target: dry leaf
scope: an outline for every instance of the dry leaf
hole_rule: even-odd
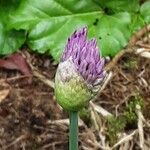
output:
[[[0,68],[10,69],[14,70],[14,69],[19,71],[23,74],[27,76],[32,76],[31,69],[28,64],[25,58],[19,53],[14,53],[16,54],[13,54],[8,57],[4,59],[0,59]]]
[[[5,90],[0,90],[0,103],[7,97],[10,91],[9,89],[3,89]]]

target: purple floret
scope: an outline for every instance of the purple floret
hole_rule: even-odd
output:
[[[81,30],[77,31],[74,32],[70,38],[68,38],[68,41],[64,52],[62,57],[62,61],[65,61],[71,57],[77,69],[85,80],[90,84],[94,84],[96,80],[97,79],[104,78],[104,74],[105,74],[103,70],[105,62],[105,59],[100,57],[99,48],[97,47],[97,43],[96,39],[88,40],[87,39],[87,28],[82,28]]]

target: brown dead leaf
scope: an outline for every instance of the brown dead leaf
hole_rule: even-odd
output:
[[[10,91],[9,89],[3,89],[5,90],[0,90],[0,103],[7,97]]]
[[[28,64],[25,58],[19,53],[14,53],[16,54],[13,54],[8,57],[4,59],[0,59],[0,67],[3,68],[7,69],[16,70],[20,71],[22,74],[30,77],[32,76],[31,69]]]

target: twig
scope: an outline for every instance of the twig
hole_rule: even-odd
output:
[[[106,149],[104,150],[109,149],[110,149],[107,145],[106,147],[106,143],[105,139],[106,139],[105,135],[102,134],[104,130],[105,127],[103,127],[102,120],[99,116],[98,113],[99,113],[104,117],[110,116],[113,115],[106,110],[99,106],[95,104],[91,101],[90,100],[91,116],[92,121],[93,119],[94,126],[98,133],[100,139],[100,143],[98,144],[101,149]]]
[[[59,142],[55,142],[49,143],[45,145],[38,149],[39,150],[47,149],[51,147],[53,147],[54,150],[55,145],[60,144],[58,145],[66,143],[69,141],[62,141],[64,142],[61,141]]]
[[[93,145],[91,146],[95,148],[92,148],[92,150],[95,149],[99,149],[99,148],[103,150],[109,150],[110,149],[108,145],[106,146],[101,145],[97,140],[96,136],[95,135],[92,131],[93,130],[90,130],[84,123],[84,126],[86,130],[89,134],[88,133],[89,137],[87,140],[88,144]],[[88,139],[89,139],[89,140],[88,141]],[[86,144],[86,146],[87,146],[87,145]],[[89,150],[90,150],[90,149],[89,148]]]
[[[137,49],[135,53],[147,58],[150,58],[150,49],[140,48],[138,49]]]
[[[50,80],[49,80],[43,75],[38,72],[39,71],[33,70],[33,75],[43,82],[45,84],[49,86],[50,87],[54,88],[54,82]]]
[[[97,123],[97,117],[93,108],[94,107],[91,107],[91,111],[90,109],[92,123],[95,129],[99,131],[100,124]]]
[[[10,81],[22,79],[29,77],[33,77],[32,76],[26,75],[21,75],[17,76],[8,78],[6,78],[6,81],[10,82],[8,81]]]
[[[137,112],[138,118],[138,126],[139,136],[140,148],[143,149],[144,145],[144,138],[143,125],[143,120],[142,122],[143,119],[141,111],[141,109],[140,105],[136,105]]]
[[[105,80],[103,85],[102,86],[100,90],[100,93],[103,89],[104,91],[104,89],[108,83],[111,79],[113,75],[114,74],[110,71],[106,78],[106,80]]]
[[[90,100],[90,104],[92,108],[104,117],[112,116],[112,114],[100,106],[99,106],[95,104],[91,101]]]
[[[148,44],[144,44],[139,42],[138,41],[136,45],[140,46],[141,47],[150,49],[150,45]]]
[[[82,146],[83,150],[90,150],[89,147]]]
[[[137,54],[144,52],[150,52],[150,49],[148,48],[138,48],[136,51]]]
[[[61,119],[59,120],[48,120],[47,123],[50,124],[62,124],[69,125],[69,119]],[[78,119],[78,123],[79,127],[84,126],[84,124],[82,120],[80,119]]]
[[[116,54],[114,58],[106,65],[105,69],[106,71],[109,70],[107,71],[111,70],[112,70],[112,69],[117,63],[120,58],[126,53],[130,53],[134,51],[135,50],[134,46],[133,48],[129,48],[121,50],[118,54]]]
[[[99,90],[97,95],[96,95],[94,99],[91,100],[93,101],[95,100],[100,96],[101,92],[102,91],[103,91],[105,87],[106,87],[108,83],[111,79],[113,75],[114,74],[110,71],[105,78],[102,84],[102,85]]]
[[[99,149],[106,150],[112,150],[108,147],[104,147],[101,145],[96,141],[96,143],[94,143],[90,140],[88,140],[88,143],[96,147],[96,149],[101,148]]]
[[[28,57],[30,57],[26,55],[28,55],[28,53],[26,54],[22,53],[23,56],[27,58],[26,60],[28,63],[32,71],[33,75],[34,76],[38,78],[40,80],[45,84],[49,86],[50,87],[54,88],[54,82],[48,79],[43,75],[37,71],[35,67],[33,66]]]
[[[150,24],[145,26],[144,27],[134,34],[129,42],[128,46],[131,47],[134,45],[135,45],[135,44],[142,36],[150,31]]]
[[[132,140],[134,135],[138,133],[138,130],[134,130],[132,133],[126,136],[119,140],[121,141],[117,142],[114,146],[113,144],[112,150],[113,149],[122,144],[130,140]]]
[[[7,149],[14,145],[20,141],[26,138],[26,135],[21,135],[21,136],[16,139],[16,140],[12,142],[7,146],[6,147],[5,149]]]

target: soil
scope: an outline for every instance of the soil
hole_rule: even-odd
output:
[[[17,71],[11,70],[0,69],[0,145],[0,149],[3,150],[45,150],[68,150],[68,113],[63,110],[56,102],[53,88],[47,85],[38,78],[33,75],[32,81],[29,81],[29,78],[22,75]],[[101,106],[108,112],[117,116],[121,114],[124,108],[128,103],[130,97],[137,93],[144,99],[144,109],[142,113],[147,123],[150,122],[150,79],[149,81],[150,73],[150,59],[143,57],[132,52],[128,52],[123,54],[110,70],[114,73],[107,85],[101,93],[99,97],[93,102],[96,106]],[[95,119],[91,112],[89,117],[86,118],[81,116],[81,119],[79,123],[79,149],[95,150],[104,149],[112,147],[107,138],[107,125],[105,117],[94,111],[95,116],[99,116],[100,125],[97,127],[93,120]],[[47,79],[53,81],[57,66],[50,57],[28,53],[31,63],[36,69],[41,74]],[[127,140],[116,148],[126,150],[130,148],[133,150],[136,149],[140,149],[140,142],[138,134],[134,134],[131,140]],[[143,143],[145,149],[150,149],[150,127],[143,123],[144,145]],[[129,135],[133,131],[137,132],[138,126],[127,126],[125,131],[123,131],[124,135]],[[89,111],[93,112],[89,105]],[[102,141],[103,138],[104,144]]]

